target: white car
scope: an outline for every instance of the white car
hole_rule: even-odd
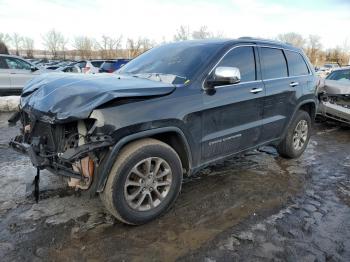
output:
[[[107,60],[82,60],[77,63],[77,64],[80,68],[82,72],[82,73],[89,74],[94,74],[99,73],[100,66]]]
[[[319,98],[318,114],[328,118],[342,122],[350,125],[350,67],[345,67],[343,68],[335,69],[324,81],[322,78],[318,88]]]
[[[7,95],[20,94],[25,84],[34,77],[42,73],[37,67],[25,60],[19,57],[10,55],[6,55],[0,54],[0,95]]]

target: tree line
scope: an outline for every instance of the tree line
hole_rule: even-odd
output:
[[[156,42],[144,37],[140,37],[136,39],[128,38],[124,40],[122,35],[117,35],[113,36],[103,35],[98,39],[86,36],[79,36],[69,39],[55,29],[53,29],[42,35],[42,45],[47,53],[51,57],[55,59],[76,59],[77,57],[81,59],[87,59],[98,58],[107,59],[119,57],[126,57],[133,58],[158,44]],[[289,32],[290,33],[280,34],[276,36],[275,40],[286,42],[303,49],[308,56],[311,62],[315,65],[320,65],[326,62],[335,62],[344,65],[349,63],[350,53],[350,48],[348,42],[340,43],[337,47],[333,48],[324,49],[321,42],[321,37],[317,35],[310,35],[306,38],[297,33]],[[0,33],[0,53],[8,53],[9,47],[17,55],[23,55],[28,58],[33,58],[35,51],[34,40],[26,36],[22,36],[17,33],[9,34]],[[181,41],[195,39],[218,38],[223,38],[224,36],[222,32],[212,33],[206,25],[192,31],[188,26],[181,25],[176,31],[173,37],[173,41]]]

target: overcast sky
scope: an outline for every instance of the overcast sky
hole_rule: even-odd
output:
[[[210,31],[223,33],[226,37],[233,38],[244,36],[254,36],[268,38],[274,38],[278,33],[295,32],[300,33],[305,37],[310,34],[320,35],[324,48],[342,46],[346,40],[350,43],[350,0],[258,0],[144,0],[11,0],[0,0],[0,33],[11,33],[16,32],[34,39],[36,48],[42,48],[42,41],[41,36],[47,31],[54,28],[61,32],[67,37],[71,39],[75,36],[86,35],[98,39],[103,34],[113,36],[123,35],[124,39],[129,38],[146,37],[159,42],[173,40],[173,36],[180,25],[188,25],[191,30],[195,30],[205,24]]]

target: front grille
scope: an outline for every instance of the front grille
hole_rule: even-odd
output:
[[[77,133],[77,127],[76,122],[63,125],[54,125],[38,121],[34,125],[30,137],[40,137],[40,140],[45,147],[45,151],[53,153],[60,152],[64,152],[67,148],[72,146],[72,145],[76,139]]]

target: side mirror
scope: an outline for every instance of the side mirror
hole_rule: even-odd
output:
[[[34,72],[38,70],[38,68],[32,65],[30,68],[31,72]]]
[[[240,82],[241,78],[240,70],[236,67],[217,67],[214,72],[211,78],[206,81],[207,88],[213,88],[216,86],[218,86],[236,84]]]

